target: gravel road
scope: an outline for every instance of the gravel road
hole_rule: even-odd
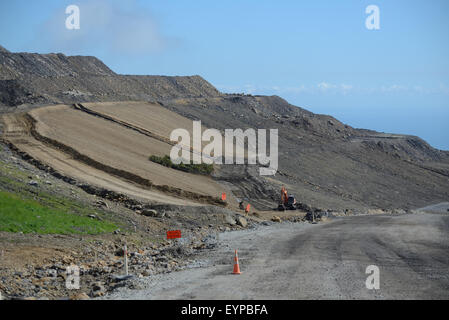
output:
[[[355,216],[339,218],[321,224],[286,223],[261,226],[256,229],[221,233],[216,249],[205,250],[195,266],[185,270],[141,279],[143,290],[120,289],[104,298],[109,299],[449,299],[449,214],[435,214],[417,213],[404,215]],[[380,271],[380,289],[367,290],[365,282],[368,276],[365,272],[368,265],[376,265]],[[232,275],[233,249],[238,249],[242,275]]]

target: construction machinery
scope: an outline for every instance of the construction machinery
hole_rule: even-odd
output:
[[[295,198],[292,194],[288,195],[288,193],[285,187],[283,186],[281,190],[281,200],[279,205],[278,208],[279,211],[290,210],[296,210],[296,200]]]

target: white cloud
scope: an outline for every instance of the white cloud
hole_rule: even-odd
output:
[[[126,6],[122,3],[117,1],[97,0],[81,0],[76,3],[80,10],[80,30],[69,30],[65,28],[65,20],[68,16],[65,12],[65,8],[60,8],[44,23],[38,33],[46,35],[36,37],[39,41],[43,41],[52,52],[66,52],[70,54],[87,51],[94,52],[102,51],[120,54],[145,54],[163,51],[175,41],[163,35],[160,30],[156,21],[148,10],[142,7],[134,0],[126,0]]]
[[[317,87],[322,93],[324,92],[337,94],[341,94],[345,95],[349,93],[349,92],[353,90],[354,86],[350,84],[340,83],[342,84],[334,84],[326,82],[322,82],[317,85]]]
[[[338,87],[337,86],[326,82],[322,82],[317,85],[318,89],[323,90],[321,91],[326,91],[330,89],[334,89]]]
[[[408,89],[408,87],[403,85],[393,84],[394,85],[386,86],[381,86],[380,89],[381,92],[396,92],[407,91]]]

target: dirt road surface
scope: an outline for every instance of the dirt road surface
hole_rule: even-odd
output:
[[[449,299],[449,215],[420,213],[395,216],[357,216],[338,218],[326,223],[314,224],[301,224],[285,223],[259,227],[255,229],[231,232],[220,234],[217,248],[203,252],[203,259],[196,262],[198,267],[142,279],[143,290],[120,289],[104,298],[109,299]],[[366,286],[366,267],[374,264],[380,269],[380,289],[369,290]],[[232,275],[233,249],[239,249],[241,275]]]

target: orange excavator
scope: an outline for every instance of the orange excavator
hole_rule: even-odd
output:
[[[288,195],[288,193],[285,187],[283,186],[282,185],[281,192],[281,200],[277,210],[282,211],[287,209],[292,210],[296,210],[296,200],[294,196],[292,195]]]

